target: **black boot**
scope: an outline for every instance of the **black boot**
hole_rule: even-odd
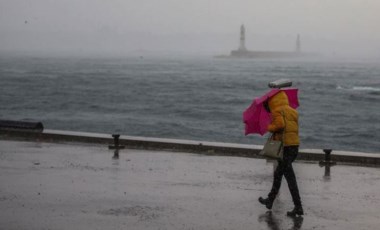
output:
[[[297,215],[304,215],[304,214],[302,206],[295,206],[295,208],[291,211],[287,212],[288,217],[289,216],[293,216],[293,217]]]
[[[267,209],[272,209],[273,204],[273,200],[269,198],[263,199],[265,198],[259,197],[259,199],[258,199],[261,204],[265,205]]]

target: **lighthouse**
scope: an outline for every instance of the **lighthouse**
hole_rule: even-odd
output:
[[[237,50],[241,51],[245,51],[247,50],[245,46],[245,28],[243,24],[242,24],[240,28],[240,42],[239,49]]]
[[[297,34],[294,49],[291,51],[253,51],[247,50],[246,46],[245,45],[245,29],[244,24],[241,24],[240,29],[240,40],[238,49],[234,50],[231,51],[229,56],[226,56],[222,55],[219,57],[223,58],[227,57],[236,58],[249,58],[262,59],[269,58],[267,59],[288,58],[303,58],[315,56],[317,54],[310,53],[306,53],[302,52],[301,47],[301,39],[299,34]]]

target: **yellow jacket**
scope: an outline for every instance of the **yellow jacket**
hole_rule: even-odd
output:
[[[269,132],[275,133],[274,140],[282,140],[282,134],[284,127],[285,127],[284,138],[284,146],[297,146],[300,144],[299,137],[298,116],[298,112],[294,109],[289,106],[288,99],[286,93],[281,91],[269,99],[268,103],[271,113],[272,117],[272,121],[268,128]],[[286,128],[285,124],[286,122]]]

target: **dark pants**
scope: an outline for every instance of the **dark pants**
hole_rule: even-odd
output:
[[[301,206],[301,200],[294,171],[292,165],[292,163],[296,158],[298,154],[298,146],[284,146],[283,160],[278,162],[278,165],[274,173],[274,177],[272,189],[268,195],[268,199],[274,200],[280,189],[283,175],[286,178],[291,195],[295,206]]]

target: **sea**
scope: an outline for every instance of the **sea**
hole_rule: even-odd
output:
[[[244,124],[241,115],[254,99],[269,91],[268,82],[283,78],[291,79],[294,87],[299,89],[299,114],[301,149],[319,149],[330,148],[334,150],[355,151],[373,153],[380,153],[380,60],[328,59],[306,60],[219,59],[211,57],[147,57],[143,56],[115,58],[44,57],[22,56],[0,56],[0,120],[21,120],[40,121],[48,129],[79,131],[137,136],[263,145],[267,137],[256,134],[244,135]]]

